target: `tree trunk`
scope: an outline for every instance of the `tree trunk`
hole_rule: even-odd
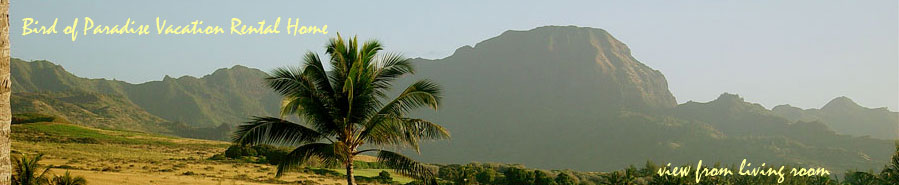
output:
[[[354,167],[353,166],[352,160],[350,160],[350,161],[346,166],[347,181],[348,185],[355,185],[355,182],[353,174]]]
[[[10,134],[11,113],[10,104],[11,83],[10,78],[10,54],[9,31],[9,0],[0,0],[0,184],[11,184],[11,175],[12,171],[10,159],[10,142],[9,138]]]
[[[10,159],[10,142],[9,138],[10,134],[11,113],[10,102],[11,89],[10,72],[10,53],[9,30],[9,0],[0,0],[0,184],[11,184],[11,175],[12,171]]]

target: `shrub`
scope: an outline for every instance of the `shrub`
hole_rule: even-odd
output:
[[[261,160],[259,161],[257,162],[264,163],[273,164],[273,165],[278,163],[286,157],[288,153],[288,151],[269,145],[257,145],[252,147],[257,153],[257,156],[261,159],[264,157],[265,161]]]
[[[380,181],[380,182],[385,183],[389,183],[393,181],[392,177],[391,177],[389,172],[385,171],[381,171],[377,177]]]
[[[573,185],[577,184],[575,179],[570,175],[564,172],[563,172],[556,176],[556,177],[554,181],[559,185]]]
[[[83,137],[79,138],[70,138],[65,141],[66,142],[76,143],[87,144],[99,144],[101,143],[98,139],[94,138]]]
[[[495,182],[497,178],[498,174],[494,169],[490,168],[486,168],[476,174],[476,180],[481,183],[486,184],[490,184]]]
[[[389,169],[389,167],[380,163],[376,162],[370,162],[358,161],[354,161],[354,168],[359,169]]]
[[[237,145],[231,145],[225,152],[225,156],[229,158],[238,159],[239,159],[246,156],[256,156],[257,152],[253,149],[249,147],[245,146]]]
[[[62,120],[58,118],[57,117],[43,114],[35,113],[22,113],[20,114],[13,114],[11,122],[13,124],[35,123],[40,122],[52,122],[58,121]]]
[[[283,149],[268,145],[243,146],[237,145],[232,145],[225,151],[224,156],[220,156],[218,157],[214,155],[211,159],[216,160],[220,160],[225,157],[233,159],[240,159],[257,163],[278,164],[289,152]]]

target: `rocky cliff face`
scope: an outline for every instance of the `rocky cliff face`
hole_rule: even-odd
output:
[[[624,108],[634,110],[646,110],[672,108],[677,105],[675,99],[669,91],[665,77],[659,72],[636,60],[631,54],[629,48],[602,29],[568,26],[547,26],[525,31],[508,31],[496,37],[483,41],[472,47],[467,46],[459,49],[451,56],[440,60],[420,62],[419,67],[423,74],[438,80],[453,81],[464,81],[468,84],[506,93],[511,93],[528,96],[547,95],[554,96],[544,101],[532,103],[587,105],[591,108]],[[537,102],[537,98],[526,98]]]
[[[614,120],[624,111],[649,113],[666,111],[676,106],[676,101],[668,89],[665,77],[659,72],[638,61],[632,56],[627,46],[602,29],[568,26],[548,26],[525,31],[507,31],[496,37],[481,42],[473,46],[458,48],[452,56],[436,60],[417,59],[416,63],[417,71],[414,79],[430,79],[441,85],[445,91],[444,103],[437,113],[427,111],[417,114],[445,125],[454,134],[451,143],[426,146],[422,151],[433,151],[423,155],[431,159],[459,161],[475,160],[523,162],[544,167],[555,167],[562,164],[572,164],[566,159],[553,159],[557,151],[569,151],[586,160],[597,154],[595,141],[605,137],[598,137],[598,129],[606,128],[603,120]],[[465,150],[453,150],[448,148],[464,148]]]

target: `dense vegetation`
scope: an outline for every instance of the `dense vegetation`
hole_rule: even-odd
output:
[[[246,161],[249,162],[277,165],[284,160],[284,159],[290,151],[286,149],[282,148],[275,147],[270,145],[256,145],[252,146],[236,145],[230,145],[224,152],[220,154],[216,154],[209,159],[218,160],[233,159]]]
[[[692,174],[684,177],[672,176],[657,176],[657,170],[661,167],[649,161],[642,167],[631,166],[625,169],[611,172],[581,172],[569,170],[555,170],[549,171],[526,168],[520,165],[492,164],[471,163],[464,165],[445,165],[440,167],[438,175],[440,184],[465,185],[481,184],[486,185],[641,185],[645,184],[662,185],[686,185],[690,184],[707,185],[741,185],[764,184],[803,185],[809,184],[822,185],[892,185],[899,184],[899,145],[889,164],[885,165],[883,169],[877,172],[869,171],[859,171],[851,170],[843,174],[835,174],[822,176],[800,177],[787,176],[781,184],[777,182],[777,176],[746,176],[736,175],[712,177],[705,177],[697,184]],[[417,184],[421,182],[412,182],[411,184]]]

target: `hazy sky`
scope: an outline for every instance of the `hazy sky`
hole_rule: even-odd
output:
[[[338,32],[382,40],[389,51],[400,51],[411,57],[444,58],[461,46],[472,45],[508,30],[526,30],[545,25],[573,25],[605,29],[629,46],[637,59],[666,75],[671,90],[679,102],[712,100],[724,92],[738,93],[748,101],[760,103],[769,108],[783,103],[806,108],[818,108],[834,97],[846,95],[865,107],[888,107],[895,112],[899,106],[899,17],[897,0],[855,1],[838,0],[832,1],[719,1],[545,1],[535,2],[513,1],[463,1],[441,2],[408,1],[374,2],[283,2],[253,3],[249,1],[63,1],[11,0],[11,20],[12,56],[28,60],[45,59],[61,65],[78,76],[122,80],[135,83],[161,79],[165,75],[176,77],[184,75],[201,76],[217,69],[238,64],[267,70],[280,66],[297,64],[305,50],[321,51],[326,39]],[[202,35],[180,36],[118,36],[96,35],[80,36],[75,43],[66,35],[22,35],[22,18],[33,17],[44,26],[59,17],[58,30],[76,18],[90,17],[98,24],[123,24],[128,17],[140,24],[150,24],[155,32],[155,17],[167,19],[170,23],[183,24],[202,19],[205,25],[220,25],[228,29],[230,19],[234,17],[250,23],[264,19],[271,23],[276,17],[300,19],[302,25],[328,25],[329,35],[289,36],[285,34],[257,36]]]

